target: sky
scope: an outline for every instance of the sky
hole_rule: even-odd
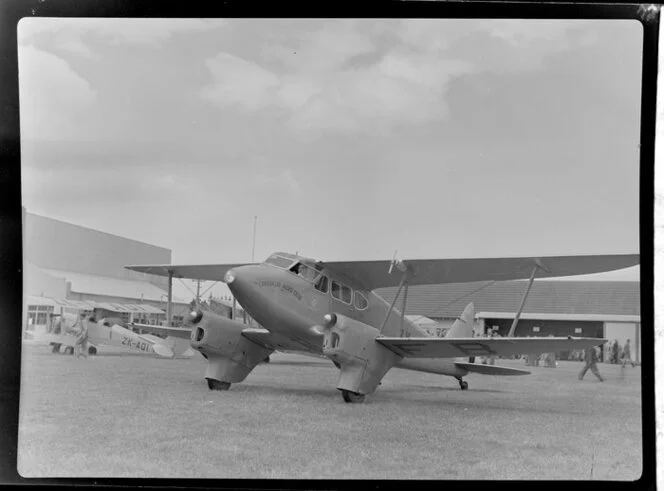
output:
[[[174,264],[251,262],[254,224],[256,216],[255,260],[262,260],[274,251],[295,252],[322,260],[392,259],[424,258],[639,253],[639,136],[642,27],[637,21],[515,20],[228,19],[65,19],[25,18],[18,27],[23,202],[27,211],[172,249]],[[638,267],[598,278],[638,280]]]

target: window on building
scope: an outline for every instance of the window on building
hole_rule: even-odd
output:
[[[315,289],[323,293],[327,293],[329,288],[328,277],[323,275],[318,278],[314,285]]]
[[[582,334],[582,328],[578,327],[574,329],[575,334]]]
[[[368,306],[368,302],[366,298],[361,292],[357,291],[355,291],[355,307],[359,310],[363,310],[367,308]]]
[[[533,332],[540,332],[540,328],[539,326],[535,326],[532,328]]]

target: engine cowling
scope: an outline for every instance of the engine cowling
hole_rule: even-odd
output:
[[[192,328],[191,337],[191,346],[202,354],[208,361],[205,377],[208,381],[212,380],[229,384],[243,381],[255,366],[267,357],[273,350],[264,347],[249,340],[240,334],[248,325],[210,312],[193,312],[189,322]]]
[[[374,392],[389,369],[403,358],[375,341],[381,333],[374,327],[339,314],[327,314],[327,324],[324,330],[323,353],[335,363],[340,369],[340,376],[337,388],[343,391],[349,391],[356,394],[370,394]]]

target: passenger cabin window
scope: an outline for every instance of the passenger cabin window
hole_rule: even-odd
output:
[[[340,300],[341,298],[341,285],[335,281],[331,281],[331,294],[333,298]]]
[[[264,262],[265,264],[269,264],[285,269],[292,265],[293,259],[286,258],[275,254],[267,258]]]
[[[355,301],[355,307],[359,310],[363,310],[367,308],[368,306],[368,302],[364,295],[356,290],[354,299]]]
[[[315,283],[314,288],[315,286],[315,289],[323,293],[327,293],[329,288],[328,276],[321,275]]]
[[[345,285],[342,285],[341,292],[342,301],[348,304],[352,304],[352,292],[351,288]]]
[[[302,263],[296,263],[290,270],[290,271],[305,279],[309,281],[314,281],[318,275],[318,273],[315,269],[308,266]]]
[[[331,281],[331,291],[332,297],[343,302],[348,304],[352,304],[352,290],[347,286],[339,283],[335,281]]]

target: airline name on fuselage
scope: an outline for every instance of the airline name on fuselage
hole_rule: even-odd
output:
[[[278,281],[270,280],[258,280],[254,283],[259,287],[275,287],[290,293],[292,294],[300,301],[302,297],[301,293],[296,290],[291,286],[285,283],[282,283]]]

